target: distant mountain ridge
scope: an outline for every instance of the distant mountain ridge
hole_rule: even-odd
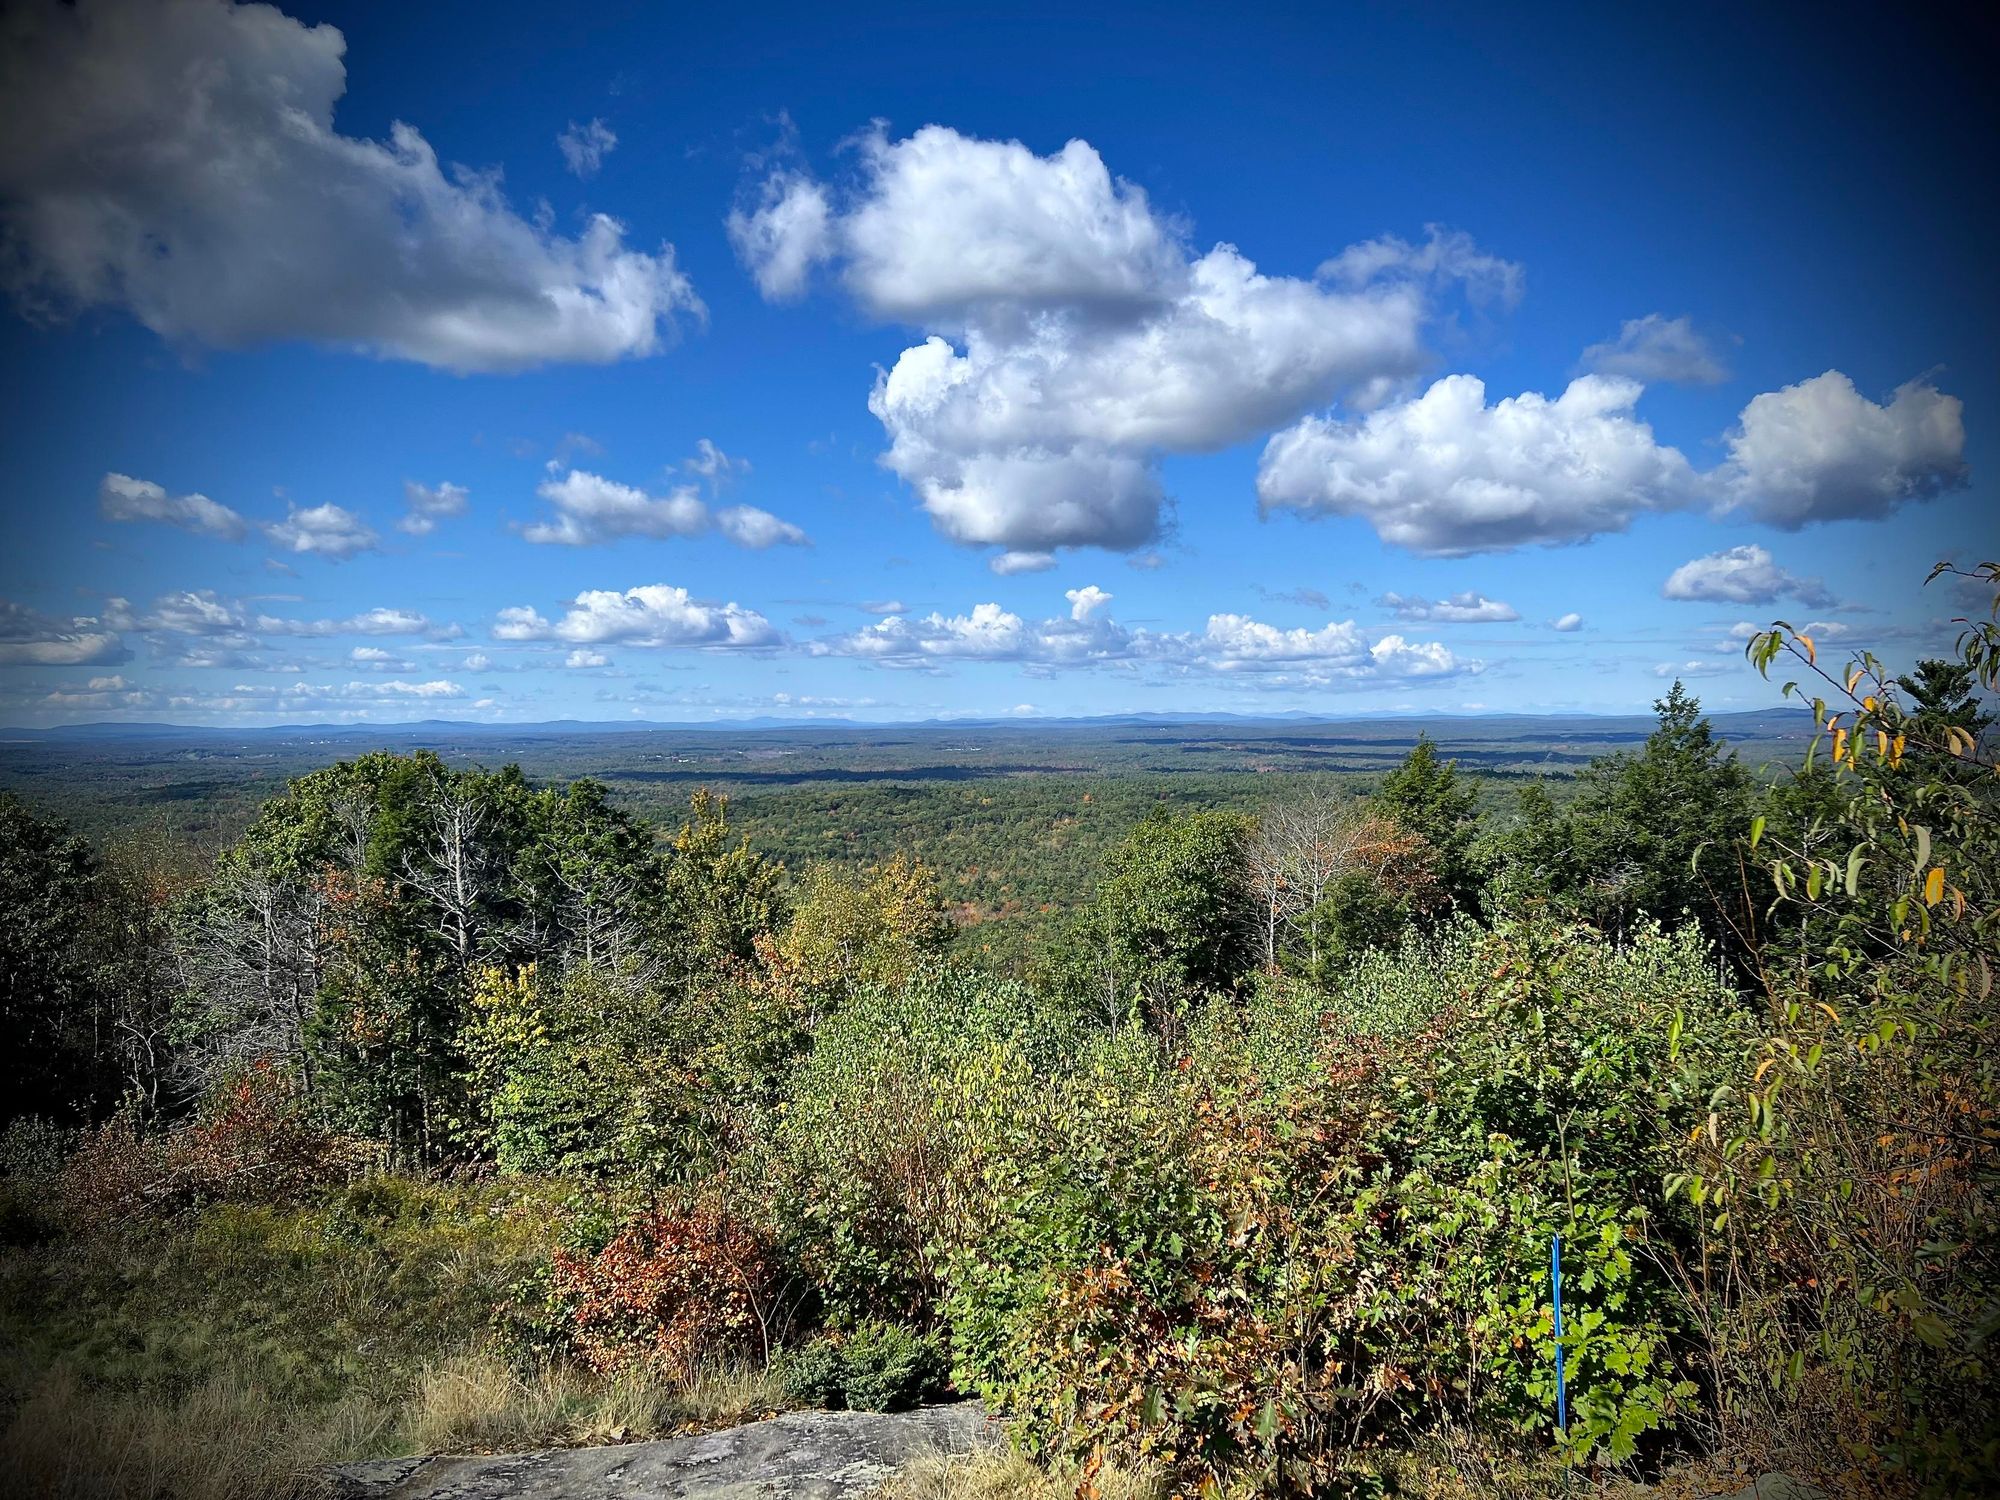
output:
[[[972,730],[1055,731],[1066,729],[1289,726],[1362,726],[1419,730],[1433,723],[1460,737],[1484,723],[1500,728],[1573,726],[1601,730],[1651,724],[1651,714],[1527,713],[1454,713],[1339,715],[1293,710],[1261,714],[1222,712],[1157,712],[1061,717],[998,716],[895,721],[760,716],[711,721],[564,721],[500,722],[435,719],[387,723],[343,723],[217,726],[148,722],[98,721],[36,728],[0,727],[0,740],[41,743],[68,741],[375,739],[403,740],[813,730],[853,733]],[[1720,712],[1709,715],[1717,731],[1730,738],[1764,737],[1811,728],[1810,715],[1799,706]]]

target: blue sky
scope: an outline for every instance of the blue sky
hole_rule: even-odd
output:
[[[758,8],[707,16],[642,7],[84,4],[0,19],[0,231],[5,233],[5,550],[0,552],[0,722],[859,717],[1148,711],[1634,711],[1682,674],[1718,709],[1773,701],[1740,657],[1740,627],[1781,616],[1899,660],[1948,642],[1968,597],[1919,586],[1931,562],[1995,554],[1985,416],[1993,407],[1992,197],[1978,160],[1977,37],[1824,7],[1635,15],[1440,7],[1146,7],[1122,11]]]

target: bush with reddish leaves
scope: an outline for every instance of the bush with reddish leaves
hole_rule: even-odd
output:
[[[290,1199],[339,1177],[352,1152],[308,1119],[301,1090],[289,1073],[261,1060],[239,1070],[210,1095],[193,1120],[172,1132],[165,1141],[170,1190],[203,1201],[266,1201]]]
[[[73,1147],[48,1175],[46,1209],[54,1221],[78,1233],[97,1233],[206,1203],[291,1201],[369,1165],[372,1154],[319,1130],[306,1115],[303,1097],[291,1076],[269,1063],[254,1063],[239,1070],[213,1092],[191,1119],[159,1134],[145,1131],[133,1115],[125,1112],[75,1134]]]
[[[630,1222],[599,1251],[559,1251],[553,1262],[550,1292],[567,1310],[567,1337],[573,1351],[599,1372],[641,1364],[684,1377],[704,1363],[740,1358],[767,1360],[779,1338],[783,1304],[783,1275],[768,1237],[741,1218],[717,1206],[653,1209]]]

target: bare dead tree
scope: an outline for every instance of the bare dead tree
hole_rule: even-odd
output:
[[[421,848],[406,858],[404,876],[408,885],[427,900],[437,913],[441,934],[454,949],[461,964],[469,963],[484,934],[484,913],[492,898],[498,860],[486,836],[490,807],[465,784],[447,779],[439,785]]]
[[[193,1001],[196,1036],[182,1059],[183,1082],[197,1089],[206,1087],[233,1063],[250,1058],[278,1056],[298,1062],[307,1092],[314,1086],[304,1035],[323,977],[322,929],[327,897],[322,890],[245,862],[235,862],[218,877],[218,887],[178,951],[183,986]]]
[[[1415,892],[1421,905],[1432,882],[1427,845],[1364,803],[1316,788],[1300,798],[1267,808],[1248,847],[1249,878],[1261,904],[1266,967],[1275,969],[1285,934],[1294,934],[1304,942],[1310,962],[1316,967],[1322,956],[1320,922],[1324,904],[1339,883],[1354,874],[1365,874]]]

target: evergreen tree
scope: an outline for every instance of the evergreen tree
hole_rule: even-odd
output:
[[[1375,798],[1377,807],[1407,831],[1420,836],[1436,853],[1434,872],[1442,892],[1449,902],[1463,909],[1476,906],[1477,882],[1470,853],[1477,829],[1476,790],[1459,778],[1457,762],[1440,759],[1434,742],[1424,732],[1400,765],[1386,776]]]

